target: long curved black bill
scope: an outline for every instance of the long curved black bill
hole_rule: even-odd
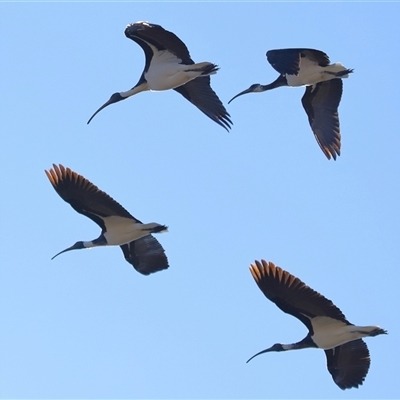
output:
[[[102,110],[109,105],[125,99],[127,97],[122,97],[120,93],[114,93],[107,102],[102,105],[90,118],[87,123],[88,125],[94,117]]]
[[[61,254],[66,252],[69,251],[77,249],[82,249],[83,247],[81,243],[79,242],[72,246],[65,249],[61,251],[51,258],[51,260],[52,260]]]
[[[90,118],[87,123],[88,125],[94,117],[102,110],[109,105],[113,103],[113,102],[109,101],[111,100],[108,101],[99,108]]]
[[[249,359],[245,362],[247,363],[253,359],[254,358],[258,356],[267,352],[273,351],[270,349],[272,348],[267,348],[269,349],[266,349],[262,351],[261,351],[254,355]]]
[[[241,92],[232,98],[228,103],[229,104],[235,99],[240,96],[248,93],[252,93],[253,92],[252,87],[249,88]]]

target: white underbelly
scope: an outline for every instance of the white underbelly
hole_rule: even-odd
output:
[[[287,83],[288,81],[288,86],[296,87],[308,85],[313,85],[324,80],[323,78],[323,74],[320,72],[316,72],[316,73],[304,75],[286,75]]]
[[[154,46],[150,46],[153,50],[153,56],[148,71],[144,74],[149,90],[154,91],[160,91],[172,89],[181,86],[190,81],[202,75],[204,71],[211,63],[207,62],[196,63],[187,65],[182,63],[182,60],[166,50],[160,51],[154,48]]]
[[[311,320],[314,332],[312,339],[319,348],[326,349],[330,349],[348,342],[361,338],[369,336],[370,332],[377,328],[376,326],[361,326],[349,325],[343,322],[327,317],[321,317],[316,317]]]
[[[298,75],[290,75],[286,74],[286,78],[289,86],[297,87],[307,85],[313,85],[317,83],[337,78],[334,74],[335,73],[342,71],[346,69],[341,63],[336,63],[325,67],[321,67],[317,65],[310,66],[305,69],[300,69]]]
[[[186,83],[190,80],[195,78],[196,76],[190,77],[184,70],[188,66],[181,65],[178,67],[174,65],[173,68],[150,68],[148,72],[145,74],[145,78],[148,84],[149,89],[153,91],[160,91],[172,89],[181,86]]]
[[[113,216],[104,218],[107,230],[104,234],[105,239],[106,238],[108,245],[121,245],[138,239],[148,234],[148,231],[143,231],[143,224],[139,223],[135,223],[135,221],[130,219]]]
[[[173,54],[166,50],[159,51],[154,46],[150,46],[153,51],[153,56],[148,70],[144,75],[150,90],[157,91],[169,90],[184,84],[198,75],[190,76],[184,71],[189,67],[182,63],[182,60],[177,57]]]
[[[349,341],[352,340],[351,334],[352,333],[348,331],[350,326],[343,322],[327,317],[314,317],[311,322],[313,327],[314,333],[312,337],[313,340],[318,347],[324,349],[330,349]]]

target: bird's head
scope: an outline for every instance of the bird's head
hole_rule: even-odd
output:
[[[249,359],[245,362],[247,363],[259,355],[269,352],[279,352],[283,351],[288,350],[288,349],[284,347],[285,346],[279,343],[277,343],[275,344],[269,348],[262,351],[254,355]]]
[[[130,96],[124,96],[119,92],[112,94],[109,100],[100,107],[90,118],[87,123],[88,125],[94,117],[103,109],[109,105],[120,101],[125,99]]]
[[[241,92],[232,98],[228,103],[228,104],[234,100],[236,98],[242,95],[249,93],[262,92],[263,90],[263,85],[259,84],[253,84],[247,89]]]
[[[65,252],[72,250],[81,249],[86,248],[83,241],[77,241],[73,246],[69,247],[62,251],[58,253],[54,256],[53,255],[52,260],[59,255]]]

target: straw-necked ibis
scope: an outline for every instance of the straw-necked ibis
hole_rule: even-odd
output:
[[[149,90],[158,91],[173,89],[182,95],[215,122],[228,130],[232,124],[229,114],[216,94],[210,86],[210,76],[218,71],[218,66],[209,62],[194,63],[185,44],[173,33],[156,24],[141,21],[127,25],[125,35],[137,43],[143,50],[145,54],[145,66],[138,82],[133,88],[127,91],[114,93],[107,102],[98,109],[87,122],[89,123],[97,113],[109,105],[128,98],[140,92]]]
[[[56,191],[63,200],[70,204],[75,211],[89,218],[100,226],[102,230],[100,235],[97,239],[90,241],[78,241],[72,246],[56,254],[53,258],[67,251],[102,246],[109,246],[116,245],[121,247],[125,258],[137,271],[145,275],[169,268],[167,257],[161,245],[151,234],[167,231],[167,226],[156,223],[143,224],[135,218],[123,207],[108,195],[82,176],[63,166],[53,164],[53,168],[45,171],[48,178]]]
[[[299,342],[292,344],[282,344],[278,343],[269,348],[254,355],[247,362],[261,354],[274,351],[278,352],[290,350],[309,348],[319,348],[325,351],[327,362],[327,367],[335,383],[342,389],[357,387],[362,384],[368,372],[370,364],[370,358],[367,346],[361,338],[388,333],[378,326],[357,326],[350,323],[341,311],[329,300],[309,287],[299,279],[288,272],[276,266],[272,263],[263,260],[251,265],[250,271],[258,286],[267,298],[273,302],[283,311],[297,318],[307,326],[309,332],[306,337]]]
[[[266,53],[267,60],[280,75],[275,81],[268,85],[255,84],[233,97],[229,102],[241,95],[254,92],[262,92],[283,86],[297,87],[302,86],[307,86],[302,99],[302,103],[308,117],[309,123],[319,145],[326,157],[336,159],[340,155],[341,143],[341,137],[339,123],[338,108],[342,94],[342,78],[347,78],[354,69],[347,69],[340,63],[331,64],[328,56],[324,52],[313,49],[290,48],[286,49],[271,50]]]

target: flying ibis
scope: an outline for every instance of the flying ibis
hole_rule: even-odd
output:
[[[335,383],[342,389],[357,387],[363,383],[370,366],[370,358],[367,346],[361,338],[371,336],[375,336],[388,333],[378,326],[357,326],[350,323],[339,309],[329,300],[309,287],[299,279],[270,262],[262,261],[251,265],[250,271],[258,286],[267,298],[273,302],[283,311],[297,318],[306,325],[309,331],[306,337],[299,342],[292,344],[275,344],[271,347],[256,354],[247,361],[248,362],[255,357],[266,352],[276,352],[307,348],[319,348],[325,351],[327,362],[327,367]]]
[[[109,105],[125,99],[143,91],[160,91],[173,89],[182,95],[215,122],[228,130],[232,123],[229,114],[216,94],[210,87],[210,76],[218,71],[218,66],[209,62],[194,63],[185,44],[173,33],[156,24],[141,21],[127,25],[125,35],[137,43],[143,50],[145,54],[145,66],[137,84],[131,89],[127,91],[114,93],[107,102],[98,109],[87,122],[89,123],[97,113]]]
[[[341,143],[341,137],[339,123],[338,108],[342,94],[342,78],[347,78],[354,69],[347,69],[340,63],[331,64],[328,56],[323,51],[312,49],[291,48],[287,49],[269,50],[266,54],[268,61],[279,74],[278,78],[273,82],[267,85],[255,84],[233,97],[229,102],[241,95],[254,92],[262,92],[284,86],[296,87],[301,86],[306,86],[305,93],[302,98],[302,104],[307,114],[310,126],[319,145],[326,157],[336,159],[340,155]]]
[[[52,259],[67,251],[94,247],[115,245],[120,246],[126,260],[140,273],[146,275],[169,268],[167,257],[162,246],[151,234],[167,231],[167,226],[156,223],[143,224],[135,218],[117,202],[108,195],[82,176],[63,166],[53,164],[53,168],[45,172],[52,185],[61,198],[72,206],[75,211],[86,216],[99,225],[102,230],[100,235],[97,239],[90,241],[78,241],[72,246],[56,254]]]

